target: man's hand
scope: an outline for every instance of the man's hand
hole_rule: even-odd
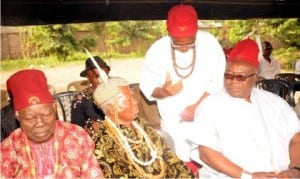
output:
[[[184,121],[193,121],[194,117],[195,107],[196,109],[197,104],[198,103],[191,105],[190,105],[185,108],[184,111],[182,111],[180,115],[181,117],[181,122]]]
[[[278,174],[277,178],[300,178],[300,171],[299,171],[295,169],[290,169],[283,171]]]
[[[194,119],[194,114],[197,107],[201,102],[202,100],[206,98],[209,94],[208,92],[204,92],[204,93],[198,101],[194,104],[188,106],[183,110],[185,111],[182,111],[180,115],[181,117],[181,122],[184,121],[193,121]]]
[[[179,81],[174,84],[172,84],[172,80],[168,71],[166,74],[166,79],[165,84],[161,87],[159,87],[155,88],[152,94],[153,97],[158,98],[164,98],[170,96],[172,96],[178,93],[182,90],[183,86],[182,84],[182,80]]]
[[[164,85],[163,85],[162,89],[167,96],[172,96],[178,93],[182,90],[183,86],[182,84],[182,80],[179,81],[173,84],[172,85],[172,80],[168,71],[166,75],[166,80]]]
[[[277,172],[255,172],[251,174],[253,179],[269,178],[275,178],[279,176],[275,173]]]

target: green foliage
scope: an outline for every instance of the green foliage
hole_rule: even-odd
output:
[[[5,60],[1,60],[0,63],[1,64],[0,69],[2,71],[7,71],[19,69],[32,68],[51,68],[66,65],[74,64],[78,65],[82,65],[87,58],[87,57],[86,53],[82,52],[79,51],[71,54],[68,56],[66,61],[62,61],[57,58],[57,56],[52,56],[37,58],[32,58],[16,59],[12,60],[12,59]],[[126,54],[117,54],[119,53],[112,54],[114,57],[114,59],[120,59],[120,60],[124,59],[141,57],[143,57],[138,55],[134,52]],[[102,52],[93,52],[92,55],[97,55],[101,57],[105,60],[107,60],[112,57],[110,57],[106,56],[106,54]]]
[[[278,49],[273,52],[273,56],[280,61],[281,67],[283,69],[290,71],[294,71],[295,67],[295,64],[298,59],[300,59],[300,52],[298,48],[292,47],[286,48],[288,49],[282,48]]]
[[[225,43],[222,41],[228,41],[226,42],[232,45],[242,39],[246,37],[255,38],[255,36],[260,36],[261,39],[277,39],[285,45],[291,47],[295,47],[300,48],[300,19],[292,18],[294,19],[262,19],[240,20],[232,20],[220,21],[223,23],[223,27],[218,29],[213,29],[211,32],[217,36],[221,43]]]
[[[33,36],[33,42],[36,46],[37,47],[39,56],[48,56],[53,54],[57,54],[58,59],[62,59],[61,58],[65,60],[68,55],[69,55],[70,51],[75,51],[73,50],[78,49],[78,45],[75,39],[72,35],[72,29],[68,27],[70,26],[64,25],[49,25],[45,26],[38,26],[34,29]]]
[[[87,48],[92,47],[96,45],[96,41],[94,37],[90,37],[83,39],[79,41],[75,38],[75,33],[77,29],[76,26],[68,25],[64,24],[62,25],[55,25],[39,26],[33,27],[32,32],[31,43],[36,47],[36,51],[35,55],[38,57],[45,56],[56,55],[59,60],[66,61],[68,56],[72,53],[81,49],[82,46]]]
[[[90,50],[91,47],[95,47],[97,44],[96,37],[93,37],[91,36],[84,39],[80,40],[79,41],[79,46],[82,47],[86,48],[86,49]]]
[[[258,22],[257,20],[227,20],[225,21],[220,21],[223,25],[223,27],[221,28],[214,28],[212,32],[218,39],[223,46],[227,48],[231,47],[237,42],[248,36],[252,36],[256,30],[257,29],[255,29]]]
[[[22,36],[23,59],[27,59],[32,57],[30,52],[34,51],[34,57],[46,59],[50,57],[62,62],[75,61],[80,61],[86,59],[86,55],[82,50],[83,47],[88,49],[94,54],[98,54],[104,58],[117,58],[142,57],[146,52],[152,43],[157,39],[167,34],[165,21],[114,21],[110,22],[105,22],[78,24],[52,25],[45,26],[21,27],[25,33]],[[275,48],[273,55],[280,60],[283,68],[293,68],[295,59],[299,59],[300,39],[300,20],[296,18],[292,19],[262,19],[240,20],[212,21],[207,22],[213,24],[219,23],[223,26],[209,29],[218,39],[223,47],[227,48],[231,47],[240,40],[247,37],[254,39],[259,36],[263,40],[271,41]],[[26,60],[16,60],[21,64],[28,65]],[[99,48],[94,48],[100,40]],[[75,36],[80,30],[81,36]]]
[[[101,22],[99,23],[92,23],[88,25],[88,28],[94,31],[98,34],[99,34],[104,31],[106,22]]]
[[[299,59],[300,39],[300,19],[292,18],[294,19],[262,19],[240,20],[231,20],[221,21],[224,27],[220,28],[214,28],[211,32],[216,35],[221,44],[224,48],[228,48],[233,46],[237,42],[243,39],[248,37],[254,39],[258,37],[263,41],[265,40],[269,41],[278,48],[283,48],[278,50],[276,49],[274,50],[273,55],[278,58],[279,58],[282,66],[282,68],[290,69],[294,68],[295,59]]]
[[[93,28],[103,39],[105,46],[105,51],[108,56],[113,56],[119,54],[125,53],[127,54],[132,53],[141,55],[145,53],[149,46],[149,43],[151,43],[159,37],[166,34],[165,25],[162,21],[112,21],[114,22],[99,23],[95,24]]]
[[[278,39],[287,46],[290,47],[296,47],[296,48],[300,49],[300,19],[294,18],[290,19],[267,19],[263,21],[262,20],[261,34],[265,34]]]
[[[23,59],[9,60],[1,61],[1,71],[13,70],[18,69],[28,68],[41,67],[54,67],[60,64],[61,63],[57,60],[56,56],[48,56],[50,57],[36,58],[32,59],[32,58]]]
[[[165,21],[114,21],[112,22],[87,23],[85,24],[60,24],[56,25],[34,26],[20,28],[22,32],[22,41],[21,45],[23,50],[23,58],[37,57],[38,58],[56,55],[58,60],[65,61],[70,60],[70,57],[74,52],[81,51],[83,47],[91,51],[98,50],[94,48],[100,39],[104,45],[104,55],[110,57],[113,55],[118,56],[124,56],[121,54],[135,54],[139,56],[144,55],[146,51],[153,42],[156,39],[166,34]],[[85,31],[89,33],[81,33]],[[81,30],[80,34],[77,33]]]

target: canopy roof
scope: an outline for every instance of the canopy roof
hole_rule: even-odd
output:
[[[211,20],[216,19],[222,20],[235,19],[268,18],[287,18],[300,17],[300,1],[292,0],[187,0],[183,1],[177,0],[2,0],[1,9],[1,25],[6,26],[34,25],[53,24],[81,23],[90,22],[110,21],[121,20],[161,20],[166,19],[167,13],[171,6],[180,3],[185,3],[193,5],[199,13],[199,19]]]

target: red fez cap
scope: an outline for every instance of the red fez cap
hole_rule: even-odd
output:
[[[228,56],[228,61],[243,61],[247,62],[258,68],[258,56],[259,50],[258,46],[256,42],[250,39],[246,39],[239,42],[233,47]]]
[[[194,36],[196,33],[198,28],[197,24],[198,16],[196,11],[193,6],[189,5],[180,4],[175,6],[170,9],[168,13],[167,24],[167,29],[170,36],[177,37],[187,37]]]
[[[232,48],[223,48],[223,49],[226,59],[228,58],[230,51],[231,53]]]
[[[14,107],[15,110],[19,110],[23,108],[25,108],[32,105],[39,104],[51,103],[53,102],[53,98],[49,91],[45,74],[42,71],[38,70],[22,70],[18,72],[17,72],[10,77],[7,81],[7,88],[8,92],[12,94],[13,101]]]

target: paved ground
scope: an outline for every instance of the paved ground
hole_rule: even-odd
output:
[[[71,65],[62,67],[48,68],[39,68],[44,71],[48,79],[48,83],[54,86],[56,90],[56,92],[66,91],[68,83],[78,80],[81,80],[86,79],[79,76],[79,73],[83,70],[85,66],[83,60],[82,65]],[[111,60],[109,63],[111,67],[111,71],[110,75],[113,76],[120,76],[129,81],[127,82],[133,83],[138,82],[143,64],[143,59],[124,59],[120,60]],[[1,72],[1,89],[6,89],[6,81],[9,77],[12,74],[19,70],[12,70],[14,71]]]

